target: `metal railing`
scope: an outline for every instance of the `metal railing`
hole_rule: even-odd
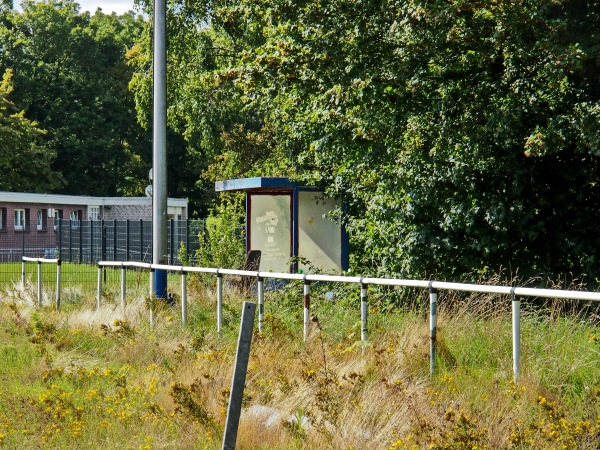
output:
[[[279,273],[213,268],[178,266],[130,262],[100,261],[98,267],[97,307],[100,307],[102,279],[101,271],[103,267],[121,267],[121,300],[124,314],[125,310],[126,277],[125,271],[128,266],[150,270],[150,299],[153,292],[153,270],[164,270],[181,274],[181,293],[182,322],[184,326],[187,321],[187,289],[186,274],[191,273],[214,274],[217,278],[217,333],[222,335],[223,301],[223,275],[232,275],[253,277],[257,279],[258,308],[259,312],[258,329],[262,332],[264,321],[264,279],[294,280],[304,282],[304,312],[303,316],[304,340],[308,337],[310,318],[310,282],[332,282],[358,284],[360,288],[361,316],[361,341],[366,342],[368,335],[368,285],[377,285],[428,289],[430,300],[430,375],[435,373],[437,330],[437,307],[439,290],[500,294],[512,296],[512,326],[513,372],[515,383],[519,380],[521,365],[520,343],[521,339],[520,314],[520,297],[531,297],[596,301],[600,301],[600,293],[594,292],[484,285],[433,281],[324,275]],[[150,325],[154,326],[154,311],[150,307]]]
[[[32,258],[28,257],[22,257],[22,271],[21,275],[22,281],[21,285],[24,290],[26,286],[26,266],[27,262],[37,262],[37,298],[38,306],[42,306],[42,291],[43,289],[42,272],[41,268],[44,263],[56,264],[56,288],[55,307],[58,312],[60,309],[61,281],[61,259]]]

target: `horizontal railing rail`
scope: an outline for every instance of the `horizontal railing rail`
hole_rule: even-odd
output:
[[[304,340],[308,337],[310,304],[310,282],[330,282],[358,284],[360,288],[361,314],[361,341],[366,342],[368,333],[368,285],[374,285],[419,288],[428,289],[430,297],[430,374],[434,375],[437,337],[437,312],[438,290],[466,292],[489,293],[511,296],[512,304],[513,373],[515,382],[519,380],[521,363],[520,348],[521,333],[520,328],[520,297],[530,297],[580,300],[600,302],[600,292],[577,291],[473,284],[420,280],[312,274],[297,274],[200,267],[181,266],[135,262],[99,261],[98,268],[97,308],[100,308],[102,279],[101,272],[102,267],[121,267],[121,299],[124,314],[126,303],[125,299],[126,287],[125,269],[129,267],[145,269],[150,271],[150,299],[153,294],[153,270],[161,270],[179,273],[182,277],[181,296],[182,322],[185,326],[187,319],[187,287],[186,274],[191,273],[214,274],[217,278],[217,333],[222,334],[223,289],[223,275],[229,275],[253,277],[257,279],[257,286],[259,317],[258,328],[262,332],[264,320],[264,279],[295,280],[304,282]],[[150,324],[154,325],[153,307],[150,307]]]

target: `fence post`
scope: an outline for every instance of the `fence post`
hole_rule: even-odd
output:
[[[101,219],[101,260],[105,261],[107,260],[106,255],[106,230],[105,221]]]
[[[258,304],[259,316],[258,329],[259,333],[263,331],[264,317],[264,280],[260,275],[257,279]]]
[[[114,261],[118,261],[117,254],[117,219],[113,219],[113,259]]]
[[[22,288],[25,289],[26,285],[26,263],[23,259],[22,261]]]
[[[69,220],[69,235],[68,239],[69,247],[69,261],[71,262],[73,261],[72,254],[72,222],[73,221]]]
[[[60,312],[60,305],[61,283],[61,261],[59,258],[57,262],[56,285],[56,310]]]
[[[83,221],[81,221],[81,224],[79,228],[79,263],[81,264],[83,261]],[[89,221],[91,225],[92,220],[90,219]],[[69,262],[73,262],[72,260]]]
[[[430,377],[433,377],[435,372],[436,347],[437,345],[437,307],[438,293],[436,289],[432,287],[433,280],[429,282],[430,303]]]
[[[128,218],[126,221],[126,261],[130,261],[130,221]]]
[[[169,250],[169,264],[171,265],[173,264],[174,252],[174,221],[173,219],[169,219],[169,245],[170,243]]]
[[[181,288],[182,292],[181,296],[182,318],[182,325],[186,327],[187,321],[187,285],[186,274],[182,266],[181,273]]]
[[[361,342],[367,342],[368,324],[368,304],[367,300],[368,298],[367,285],[363,283],[361,278],[360,284],[361,290]]]
[[[42,277],[41,262],[38,258],[37,265],[37,292],[38,306],[42,306]]]
[[[236,445],[237,435],[242,404],[244,388],[250,351],[255,314],[256,304],[249,302],[244,302],[243,307],[237,350],[227,415],[223,439],[222,450],[234,450]]]
[[[143,226],[143,219],[140,219],[139,223],[140,249],[140,257],[139,261],[143,262],[144,261],[143,254],[144,245]]]
[[[22,255],[20,256],[24,257],[25,255],[25,227],[23,227],[21,231],[22,241]]]
[[[126,318],[126,268],[121,262],[121,301],[123,313],[123,320],[127,319]]]
[[[517,383],[520,377],[520,306],[520,300],[516,297],[514,292],[515,288],[511,288],[512,304],[512,323],[513,345],[513,362],[514,382]]]
[[[93,250],[93,240],[94,232],[93,234],[94,229],[93,225],[93,221],[90,221],[90,263],[91,265],[94,261]]]
[[[186,239],[185,243],[186,251],[186,259],[188,262],[189,264],[189,218],[187,218],[186,221],[186,229],[185,227],[186,233]]]
[[[223,277],[217,268],[217,330],[219,337],[222,337],[222,327],[223,305]]]
[[[102,267],[98,264],[97,285],[97,298],[96,309],[99,310],[100,308],[101,302],[102,282]]]
[[[303,324],[304,334],[303,332],[304,338],[304,342],[306,342],[308,337],[309,328],[310,314],[310,283],[304,275],[304,320]]]

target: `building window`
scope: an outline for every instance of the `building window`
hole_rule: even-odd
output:
[[[89,206],[88,209],[88,219],[91,220],[100,220],[100,207],[98,206]]]
[[[38,209],[37,212],[37,230],[40,231],[46,230],[47,226],[47,210],[42,209]]]
[[[14,229],[17,230],[22,230],[26,228],[26,218],[25,209],[15,209],[14,212]]]
[[[70,211],[69,218],[70,222],[70,226],[73,228],[78,228],[79,224],[79,218],[78,211],[76,210],[74,211]]]
[[[59,223],[63,216],[63,211],[60,209],[54,209],[53,215],[54,219],[54,228],[55,230],[58,229]]]
[[[6,222],[7,208],[0,208],[0,230],[6,230]]]

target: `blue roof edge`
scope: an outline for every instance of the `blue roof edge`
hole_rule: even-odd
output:
[[[240,191],[264,189],[291,189],[299,187],[297,183],[291,181],[286,177],[254,177],[250,178],[245,178],[225,180],[215,182],[215,192],[232,191]]]

